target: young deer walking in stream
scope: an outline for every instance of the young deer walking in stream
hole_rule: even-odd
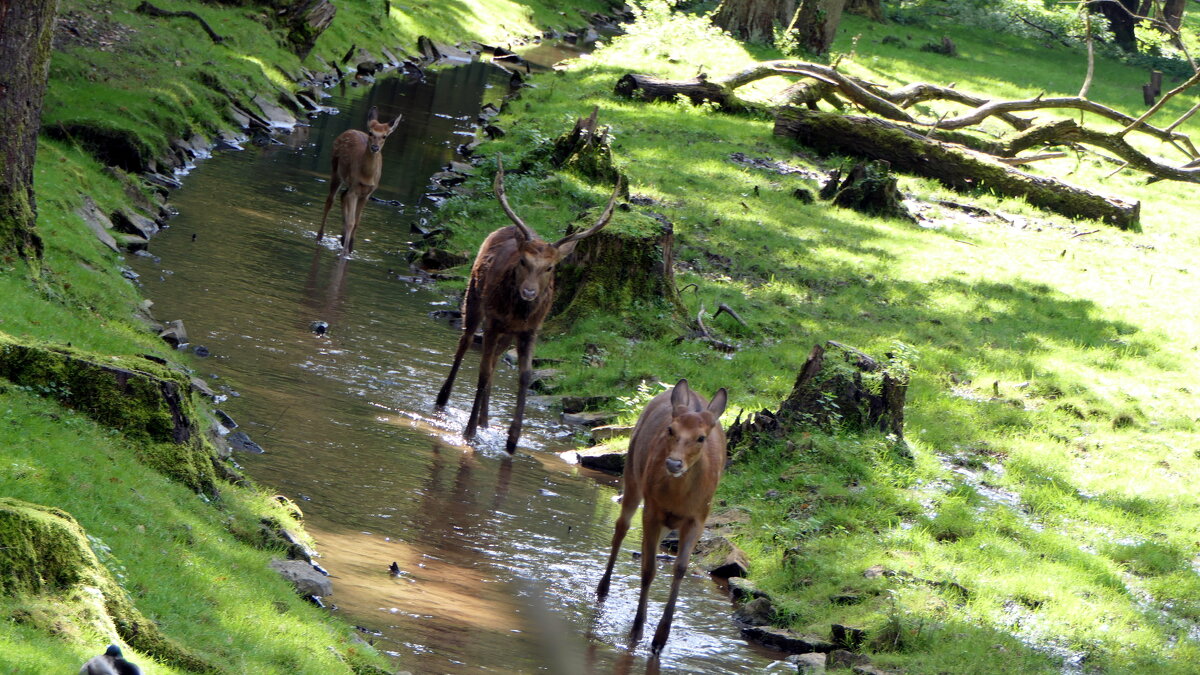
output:
[[[631,438],[624,471],[621,507],[605,572],[597,588],[597,594],[602,601],[607,596],[614,563],[635,511],[644,499],[640,593],[638,607],[630,634],[631,643],[640,641],[646,613],[648,589],[655,575],[658,547],[665,532],[672,527],[679,530],[679,544],[669,598],[651,644],[653,654],[660,652],[668,638],[679,588],[694,547],[703,529],[726,459],[726,438],[718,420],[727,405],[727,391],[721,387],[709,402],[690,389],[686,379],[682,379],[668,392],[664,392],[651,400],[637,422]]]
[[[498,168],[494,183],[494,191],[503,210],[514,224],[493,231],[483,242],[472,267],[462,309],[463,327],[451,370],[436,399],[438,408],[446,406],[464,355],[481,323],[484,333],[480,371],[474,402],[463,435],[467,439],[474,438],[477,427],[487,427],[491,380],[498,356],[504,352],[515,337],[518,351],[519,379],[516,407],[507,438],[506,451],[514,453],[520,435],[527,391],[531,383],[533,350],[537,334],[552,305],[555,285],[554,269],[556,264],[572,252],[578,241],[596,233],[609,222],[621,187],[621,180],[595,224],[585,230],[573,233],[553,243],[545,242],[517,216],[507,201],[503,185],[504,168],[498,156]]]
[[[316,236],[318,242],[323,238],[327,217],[339,188],[343,190],[341,199],[343,222],[341,241],[344,255],[352,252],[354,235],[362,216],[363,207],[378,186],[382,167],[382,149],[387,138],[396,128],[401,118],[400,114],[389,124],[379,123],[377,107],[372,106],[368,114],[366,132],[352,129],[343,132],[334,141],[329,193],[326,200],[320,228]]]

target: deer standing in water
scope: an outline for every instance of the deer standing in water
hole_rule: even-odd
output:
[[[537,334],[553,302],[556,264],[572,252],[578,241],[596,233],[610,221],[621,186],[620,181],[596,223],[589,228],[569,235],[553,243],[544,241],[518,217],[507,201],[503,185],[503,165],[498,156],[498,168],[494,183],[494,191],[503,210],[514,224],[493,231],[483,242],[472,267],[462,309],[463,327],[451,370],[436,399],[437,408],[444,407],[447,403],[463,357],[481,323],[484,333],[480,370],[474,401],[463,436],[472,440],[478,427],[487,428],[491,380],[498,356],[516,339],[520,372],[516,406],[506,442],[506,451],[514,453],[520,435],[527,391],[531,383],[533,350]]]
[[[650,401],[637,422],[631,438],[624,471],[621,507],[605,572],[597,588],[597,595],[602,600],[607,596],[614,563],[635,511],[644,499],[640,594],[638,608],[630,634],[631,643],[640,641],[646,614],[648,589],[655,575],[658,547],[665,532],[672,528],[679,530],[679,544],[669,598],[651,644],[653,654],[660,652],[668,638],[679,588],[693,550],[706,522],[711,503],[726,461],[726,438],[718,420],[727,405],[727,391],[721,387],[709,402],[690,389],[686,379],[681,379],[670,391],[661,393]]]
[[[339,188],[343,190],[341,201],[343,220],[341,243],[345,254],[352,252],[354,234],[362,216],[363,207],[378,186],[382,167],[382,149],[387,138],[397,127],[401,118],[400,114],[389,124],[379,123],[377,107],[373,106],[368,113],[366,132],[353,129],[345,131],[334,140],[329,193],[326,200],[321,225],[316,237],[319,242],[323,237],[327,217]]]

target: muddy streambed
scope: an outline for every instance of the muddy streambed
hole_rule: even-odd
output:
[[[338,114],[323,115],[274,144],[218,154],[194,169],[171,198],[177,214],[144,255],[129,259],[160,320],[183,319],[194,345],[203,345],[212,355],[191,359],[196,370],[229,399],[220,404],[267,453],[236,458],[259,483],[298,501],[335,585],[328,601],[344,619],[369,631],[364,636],[414,673],[574,671],[641,672],[648,669],[646,641],[631,653],[624,644],[637,599],[637,532],[627,539],[610,599],[598,609],[592,591],[602,572],[615,514],[616,481],[565,466],[553,452],[568,448],[570,432],[551,411],[531,406],[517,457],[504,454],[502,434],[514,402],[515,370],[502,364],[493,387],[493,427],[473,451],[457,439],[469,409],[478,355],[469,354],[448,411],[438,414],[431,402],[449,367],[457,337],[453,328],[429,318],[430,311],[453,307],[441,291],[403,281],[411,223],[430,216],[424,195],[430,177],[455,156],[481,106],[503,96],[508,78],[494,66],[477,63],[431,72],[425,82],[406,81],[401,74],[381,77],[375,86],[331,90]],[[340,260],[332,246],[313,243],[327,187],[331,142],[345,128],[360,128],[370,106],[377,105],[384,120],[403,113],[402,127],[386,142],[382,183],[375,196],[394,203],[370,203],[365,210],[352,259]],[[730,620],[729,600],[709,578],[693,572],[683,585],[672,636],[660,664],[661,670],[694,673],[755,672],[773,663],[772,657],[744,643]],[[662,561],[649,617],[655,623],[665,601],[669,564]],[[334,206],[328,232],[340,233],[340,211]],[[328,333],[319,337],[309,329],[315,320],[329,323]]]

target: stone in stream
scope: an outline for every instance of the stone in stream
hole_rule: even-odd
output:
[[[560,453],[560,457],[569,464],[577,464],[586,468],[611,473],[619,474],[623,473],[626,455],[625,451],[615,452],[611,449],[601,448],[589,448],[578,451],[569,451]]]
[[[239,431],[234,431],[228,435],[227,441],[233,449],[256,454],[264,454],[265,450],[251,439],[245,432]]]
[[[796,664],[798,675],[820,675],[826,672],[827,655],[823,653],[815,652],[813,653],[801,654],[789,656],[785,661]]]
[[[772,648],[795,654],[801,654],[815,652],[827,653],[833,651],[833,644],[817,636],[799,634],[786,629],[773,627],[748,626],[741,629],[742,636],[747,639]]]
[[[775,611],[770,599],[765,597],[760,597],[742,605],[734,611],[733,618],[738,624],[749,626],[763,626],[770,625],[774,620]]]
[[[711,575],[725,578],[746,576],[749,564],[747,554],[725,537],[706,529],[693,551],[693,560]],[[678,531],[673,531],[662,540],[662,547],[674,553],[678,552]]]
[[[617,416],[616,413],[606,412],[590,412],[568,413],[564,412],[561,416],[562,421],[567,424],[577,425],[587,427],[595,427],[612,420]]]
[[[330,325],[324,321],[312,321],[309,327],[310,331],[319,336],[327,333]]]
[[[159,337],[172,346],[176,348],[180,348],[188,344],[188,336],[182,320],[174,320],[167,323],[165,329],[159,333]]]
[[[301,560],[273,560],[270,564],[271,568],[293,584],[299,594],[306,597],[311,596],[323,597],[333,594],[332,583],[327,576],[320,573],[308,562]]]

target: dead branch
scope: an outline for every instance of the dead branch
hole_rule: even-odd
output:
[[[701,303],[696,319],[697,330],[693,330],[676,338],[672,343],[677,345],[686,340],[693,339],[697,339],[706,342],[713,348],[726,353],[732,353],[737,351],[738,346],[719,340],[713,336],[703,321],[703,316],[706,311],[704,304]]]
[[[1148,119],[1158,112],[1166,102],[1176,95],[1185,91],[1199,82],[1200,82],[1200,71],[1197,71],[1195,74],[1182,84],[1161,97],[1155,104],[1138,118],[1117,134],[1118,138],[1125,136],[1130,132],[1138,128]],[[1193,158],[1197,156],[1193,147]]]
[[[744,319],[735,311],[726,304],[724,303],[719,303],[717,312],[713,316],[714,319],[723,312],[728,314],[744,327],[748,327],[748,325]]]
[[[190,11],[170,11],[159,8],[151,4],[147,0],[143,1],[134,11],[152,16],[169,18],[174,17],[190,18],[198,22],[206,32],[214,43],[219,44],[223,42],[224,38],[216,33],[204,19],[195,13]]]
[[[1064,152],[1052,152],[1043,154],[1020,157],[1004,157],[998,158],[998,161],[1011,166],[1022,165],[1045,160],[1062,158],[1068,155]]]

